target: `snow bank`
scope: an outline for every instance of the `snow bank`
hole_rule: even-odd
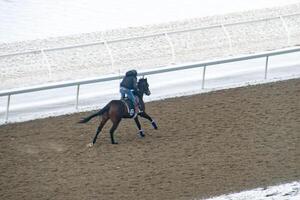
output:
[[[208,199],[206,200],[299,200],[300,198],[300,183],[299,181],[295,181],[295,182],[283,184],[282,185],[272,186],[265,188],[257,188],[252,190],[231,194],[225,195],[221,195],[221,196]]]

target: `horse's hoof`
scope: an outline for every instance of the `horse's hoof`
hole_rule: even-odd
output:
[[[88,145],[87,143],[87,147],[91,148],[91,146],[92,148],[94,144],[93,143],[89,143]]]
[[[139,131],[139,136],[143,138],[144,136],[145,138],[145,135],[143,131]]]
[[[115,143],[111,143],[115,145],[119,143],[117,142],[113,142]]]

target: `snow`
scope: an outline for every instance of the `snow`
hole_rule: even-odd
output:
[[[205,1],[207,0],[194,0],[176,1],[176,3],[172,0],[154,0],[150,1],[146,0],[125,0],[121,1],[117,0],[104,1],[94,0],[85,1],[79,0],[66,0],[62,1],[58,0],[26,0],[22,1],[6,0],[0,1],[0,42],[8,42],[60,36],[64,35],[101,31],[111,29],[121,28],[161,23],[199,17],[224,14],[254,9],[280,6],[300,2],[299,0],[255,0],[247,1],[225,0],[221,1],[215,0]]]
[[[258,188],[251,190],[241,192],[232,194],[224,195],[218,196],[220,197],[215,197],[207,199],[205,200],[299,200],[300,198],[300,181],[294,181],[296,182],[287,183],[279,185],[267,187],[268,188]]]

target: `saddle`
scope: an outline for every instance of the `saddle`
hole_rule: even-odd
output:
[[[132,117],[139,113],[140,111],[141,113],[140,102],[139,104],[139,99],[136,95],[135,97],[135,99],[137,106],[137,110],[135,107],[132,103],[130,99],[126,97],[121,99],[126,106],[127,108],[128,113],[130,113],[130,110],[133,109],[134,111],[134,113],[130,116]]]

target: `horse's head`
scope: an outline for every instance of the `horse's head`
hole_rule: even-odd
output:
[[[138,82],[138,87],[139,91],[143,94],[146,94],[148,97],[151,93],[149,89],[149,85],[147,81],[147,78],[143,78],[145,77],[141,78],[140,78]]]

